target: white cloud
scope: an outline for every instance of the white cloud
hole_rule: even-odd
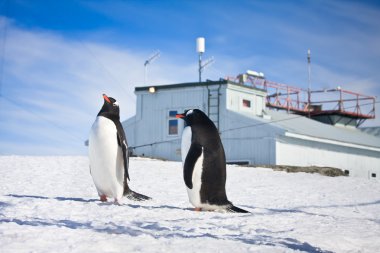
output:
[[[51,143],[45,143],[45,151],[50,154],[52,150],[60,150],[64,153],[84,153],[86,148],[77,146],[74,139],[72,150],[68,149],[67,141],[68,137],[73,136],[77,139],[85,140],[92,123],[103,103],[102,94],[105,93],[119,100],[123,121],[135,114],[135,104],[134,85],[143,85],[144,75],[143,63],[149,53],[143,52],[131,52],[123,48],[118,48],[91,42],[70,40],[51,33],[42,31],[34,32],[23,30],[9,23],[6,45],[2,95],[14,104],[1,109],[0,116],[4,120],[0,126],[0,130],[3,136],[7,134],[13,137],[14,142],[19,144],[19,152],[29,145],[25,136],[36,136],[42,139],[49,139]],[[167,60],[160,60],[159,64],[152,65],[149,69],[149,84],[172,83],[189,80],[188,71],[193,67],[174,64]],[[9,144],[1,141],[0,148],[0,153],[9,153]],[[3,99],[2,104],[10,102]],[[38,150],[42,152],[43,145]]]

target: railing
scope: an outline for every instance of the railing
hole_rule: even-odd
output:
[[[225,79],[244,85],[260,89],[264,89],[267,93],[266,106],[291,111],[297,113],[311,116],[331,114],[337,114],[360,119],[371,119],[375,118],[375,108],[376,98],[373,96],[369,96],[354,92],[342,89],[338,87],[334,89],[314,90],[307,90],[275,82],[269,81],[265,79],[248,76],[244,83],[240,77],[233,78],[229,77]]]

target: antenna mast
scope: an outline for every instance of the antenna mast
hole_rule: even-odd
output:
[[[308,69],[308,115],[310,119],[311,102],[311,52],[309,48],[307,52]]]
[[[308,88],[310,92],[311,89],[311,52],[309,48],[307,53],[308,67]]]
[[[199,82],[203,81],[202,80],[202,73],[205,68],[213,63],[214,63],[214,57],[212,57],[208,59],[202,64],[202,55],[205,51],[205,39],[202,37],[198,37],[196,41],[196,50],[199,55],[199,70],[198,68],[199,76]]]
[[[147,66],[151,63],[156,59],[160,57],[160,52],[161,51],[157,50],[145,61],[144,66],[144,85],[146,85],[147,79]]]

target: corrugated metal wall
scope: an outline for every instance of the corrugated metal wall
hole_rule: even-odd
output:
[[[342,145],[319,142],[317,137],[314,141],[287,136],[288,131],[294,131],[299,134],[294,126],[298,122],[287,121],[291,118],[278,118],[279,124],[275,123],[269,118],[263,117],[261,108],[265,108],[265,92],[260,90],[254,90],[244,87],[224,83],[220,88],[219,129],[226,154],[227,162],[246,162],[257,165],[293,165],[306,166],[310,165],[335,167],[349,170],[352,176],[368,177],[374,173],[380,178],[380,165],[379,152],[349,147]],[[136,92],[137,98],[137,111],[136,116],[131,118],[124,123],[128,140],[130,146],[147,145],[135,149],[134,153],[138,155],[180,161],[181,157],[180,143],[183,127],[183,121],[178,119],[178,135],[168,135],[169,110],[176,110],[180,113],[187,109],[198,108],[207,113],[208,109],[208,91],[206,85],[192,87],[167,87],[152,94],[142,90]],[[243,100],[250,100],[251,108],[242,107]],[[312,128],[317,126],[310,121],[306,121]],[[291,125],[287,128],[280,124]]]
[[[178,118],[178,128],[179,130],[177,135],[169,135],[169,119],[176,120],[169,117],[169,111],[174,110],[181,114],[185,109],[198,108],[202,110],[206,110],[207,89],[203,87],[191,87],[187,88],[167,89],[160,90],[159,88],[155,93],[151,93],[144,91],[137,92],[137,101],[136,116],[127,120],[124,124],[129,145],[134,147],[143,145],[147,145],[133,149],[134,154],[144,156],[173,160],[181,160],[180,151],[180,140],[184,122]]]
[[[318,142],[309,141],[293,138],[281,137],[276,143],[276,164],[281,165],[306,166],[323,166],[339,168],[343,170],[348,170],[350,176],[372,178],[372,173],[376,173],[375,179],[379,180],[380,176],[380,161],[378,157],[378,152],[349,147],[340,146]]]
[[[206,85],[202,87],[196,86],[197,87],[165,89],[152,94],[146,91],[140,91],[136,93],[137,97],[137,112],[136,116],[124,122],[124,125],[130,146],[138,146],[152,143],[153,144],[137,148],[133,151],[137,155],[174,160],[181,160],[180,151],[180,140],[182,133],[183,125],[183,121],[179,119],[179,133],[176,137],[167,135],[168,123],[168,111],[173,110],[184,111],[185,109],[198,108],[207,113],[208,94]],[[220,92],[220,114],[219,119],[221,138],[225,149],[227,161],[238,162],[245,161],[251,164],[271,164],[275,162],[275,135],[282,130],[272,126],[253,126],[256,124],[262,124],[265,120],[260,117],[253,115],[262,113],[255,110],[263,108],[264,99],[260,98],[265,94],[261,91],[257,91],[244,87],[239,87],[222,85]],[[251,110],[246,110],[241,108],[242,99],[248,99],[252,101],[252,106]],[[261,105],[256,105],[258,100]],[[241,129],[233,130],[233,129],[244,127]]]
[[[221,137],[226,153],[227,161],[231,162],[242,161],[247,161],[251,164],[274,164],[275,160],[275,136],[283,131],[273,126],[266,124],[265,120],[259,117],[250,115],[244,115],[231,111],[227,110],[222,114],[221,127]]]

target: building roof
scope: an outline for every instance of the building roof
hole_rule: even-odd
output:
[[[308,118],[304,116],[271,110],[268,110],[265,112],[271,116],[271,121],[273,121],[275,125],[279,126],[287,131],[287,132],[312,138],[322,138],[326,140],[348,143],[372,147],[376,148],[380,148],[380,138],[370,135],[359,130],[355,128],[338,127],[319,122]]]
[[[359,128],[360,130],[364,132],[375,136],[380,138],[380,127],[365,127],[363,128]]]
[[[208,80],[205,82],[199,82],[181,83],[177,84],[159,85],[145,86],[135,87],[135,92],[138,91],[149,91],[149,88],[153,87],[157,90],[163,90],[181,88],[202,87],[206,87],[212,85],[225,85],[230,84],[247,88],[255,90],[265,91],[264,90],[250,86],[246,85],[244,85],[227,80],[223,79],[219,79],[221,80],[215,81]]]

